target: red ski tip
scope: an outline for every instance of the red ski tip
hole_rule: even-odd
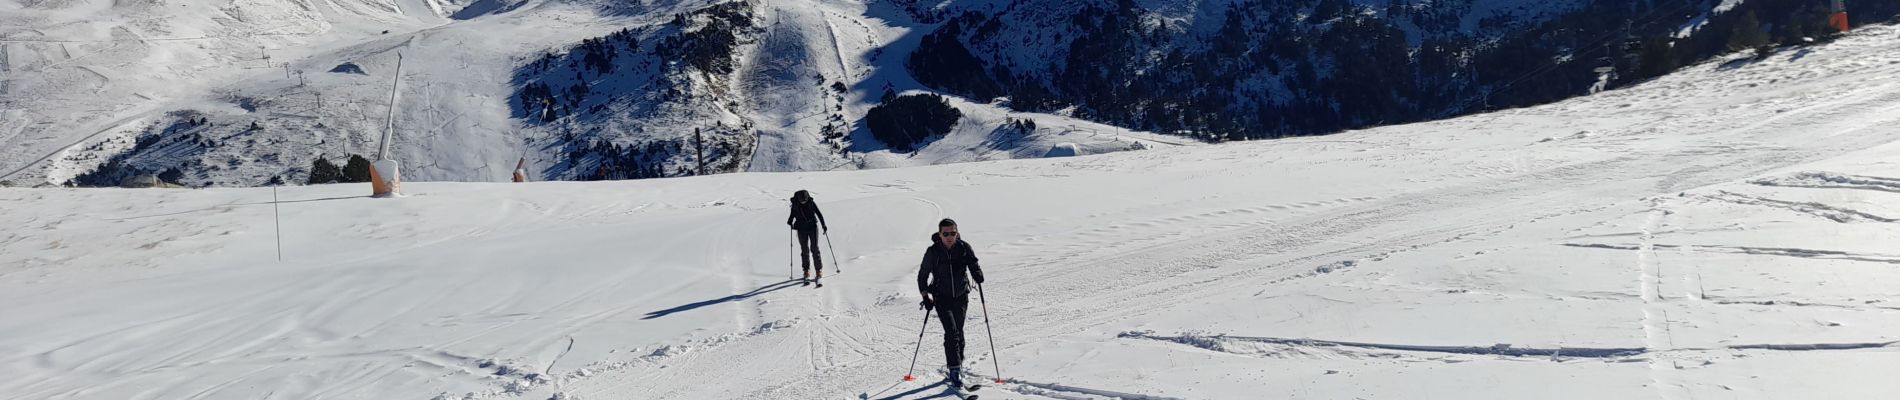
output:
[[[908,375],[907,375],[903,377],[903,381],[913,381],[915,380],[914,376]]]

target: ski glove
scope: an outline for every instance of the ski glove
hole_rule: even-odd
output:
[[[921,308],[929,310],[934,308],[934,302],[928,298],[924,298],[920,303]]]

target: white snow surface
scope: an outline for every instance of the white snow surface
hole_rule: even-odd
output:
[[[64,183],[126,150],[142,132],[159,130],[180,119],[170,113],[190,111],[208,119],[213,127],[198,130],[220,143],[200,154],[177,155],[173,166],[198,161],[213,166],[191,170],[190,185],[256,186],[277,175],[295,182],[319,154],[339,163],[349,154],[371,155],[383,130],[397,54],[405,56],[391,157],[405,163],[405,176],[415,180],[507,182],[516,161],[525,157],[536,174],[561,162],[562,146],[550,144],[566,125],[533,125],[511,118],[516,69],[547,52],[563,53],[583,40],[625,29],[662,25],[675,16],[725,1],[673,0],[626,2],[591,0],[86,0],[30,1],[0,0],[0,179],[22,186]],[[922,89],[901,66],[909,51],[933,25],[917,25],[885,3],[854,0],[746,0],[765,30],[760,38],[744,38],[733,55],[740,68],[731,78],[733,91],[694,95],[693,109],[637,118],[613,118],[577,129],[639,133],[643,139],[670,139],[690,132],[692,123],[752,124],[759,140],[744,170],[766,172],[893,167],[1010,158],[1018,154],[1041,154],[1054,142],[1101,142],[1075,136],[1152,136],[1117,128],[1042,129],[1013,149],[949,147],[984,141],[1004,118],[976,118],[961,122],[954,135],[972,135],[913,153],[892,154],[857,123],[889,86],[898,92]],[[966,114],[1036,119],[1048,128],[1098,125],[1054,115],[1015,113],[995,105],[960,102]],[[819,131],[834,114],[852,129],[855,143],[845,155],[820,141]],[[850,87],[841,102],[820,85],[839,81]],[[603,96],[640,97],[660,88],[632,88]],[[359,65],[365,74],[327,73],[345,62]]]
[[[913,399],[941,397],[939,327],[919,310],[913,281],[919,257],[938,218],[956,218],[989,278],[968,322],[968,370],[1006,382],[980,391],[984,399],[1217,399],[1306,398],[1510,399],[1881,398],[1900,390],[1889,373],[1900,366],[1900,306],[1890,302],[1900,284],[1900,162],[1900,30],[1877,25],[1811,50],[1788,50],[1761,61],[1719,60],[1641,85],[1539,107],[1318,137],[1207,146],[1167,146],[1101,155],[836,172],[756,173],[619,182],[483,183],[406,182],[404,199],[368,199],[366,185],[183,190],[179,189],[0,189],[0,394],[25,399]],[[821,290],[789,282],[785,199],[798,188],[811,190],[827,215],[842,273],[828,271]],[[902,382],[921,323],[926,327],[915,382]]]
[[[239,183],[245,178],[278,175],[287,164],[307,163],[311,155],[373,154],[374,138],[381,135],[396,53],[407,56],[396,155],[412,164],[408,176],[425,179],[499,180],[509,168],[486,166],[520,155],[506,107],[508,75],[517,61],[510,58],[609,31],[584,5],[528,0],[537,12],[522,12],[518,18],[449,22],[465,0],[307,0],[285,1],[221,0],[126,1],[74,0],[0,3],[0,157],[0,177],[25,185],[41,182],[60,183],[93,168],[111,153],[89,153],[92,144],[126,141],[175,110],[203,111],[218,126],[259,122],[272,134],[257,143],[213,149],[215,161],[232,160],[233,167],[211,178],[211,183]],[[368,75],[326,73],[343,62],[366,68]],[[281,151],[285,162],[238,164]]]

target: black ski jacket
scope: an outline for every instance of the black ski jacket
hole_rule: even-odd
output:
[[[824,218],[822,213],[813,201],[807,201],[801,204],[794,201],[791,207],[791,212],[787,223],[797,230],[812,230],[822,226],[829,227],[824,222]]]
[[[931,244],[924,254],[917,277],[917,282],[920,293],[927,293],[938,299],[967,298],[972,280],[979,284],[984,281],[983,274],[976,257],[970,245],[960,239],[948,250],[941,245],[938,234],[932,233]]]

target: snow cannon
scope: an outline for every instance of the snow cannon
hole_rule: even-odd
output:
[[[513,182],[520,183],[527,182],[527,176],[525,168],[525,158],[521,158],[518,162],[517,167],[513,173]]]
[[[370,172],[373,192],[371,196],[377,198],[400,197],[399,191],[400,175],[398,162],[394,160],[385,159],[373,162]]]
[[[394,117],[399,91],[402,61],[402,55],[397,52],[395,73],[392,79],[391,91],[385,130],[380,141],[376,155],[377,161],[372,163],[370,173],[373,192],[372,197],[379,198],[400,197],[399,190],[400,176],[399,165],[396,161],[389,158],[389,148],[393,141],[394,125]]]

